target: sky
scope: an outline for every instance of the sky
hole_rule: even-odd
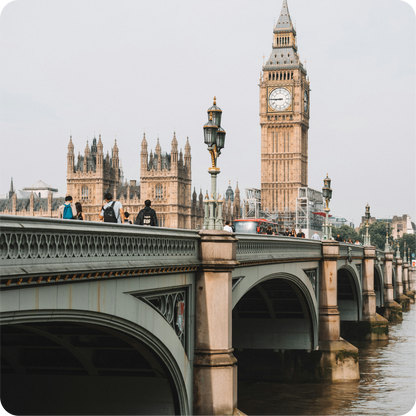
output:
[[[163,151],[170,152],[174,131],[183,150],[188,136],[192,151],[192,186],[204,193],[210,188],[210,156],[203,141],[203,129],[214,95],[223,112],[221,125],[227,132],[225,146],[218,161],[220,169],[217,188],[222,196],[229,184],[234,188],[237,182],[243,197],[245,188],[260,188],[260,162],[259,83],[263,63],[272,51],[273,27],[280,13],[283,0],[213,0],[209,2],[157,0],[151,2],[142,0],[1,0],[0,35],[0,194],[7,194],[12,176],[15,188],[21,189],[41,180],[65,193],[67,148],[71,134],[76,153],[84,154],[86,143],[101,134],[105,153],[117,141],[125,179],[139,181],[141,141],[145,132],[149,148],[154,150],[158,137]],[[289,11],[297,32],[298,53],[307,70],[311,86],[310,107],[308,186],[321,191],[327,173],[332,180],[331,214],[344,217],[358,226],[368,202],[372,216],[379,217],[408,214],[416,221],[415,180],[415,92],[415,3],[396,0],[288,0]]]

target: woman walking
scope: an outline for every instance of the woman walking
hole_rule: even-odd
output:
[[[77,220],[81,220],[85,221],[85,215],[82,210],[82,207],[80,202],[76,202],[75,205],[77,212],[76,218]]]

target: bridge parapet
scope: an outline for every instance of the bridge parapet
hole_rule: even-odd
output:
[[[200,237],[196,231],[182,230],[91,222],[11,216],[1,216],[0,248],[1,268],[1,287],[20,284],[27,275],[48,279],[52,277],[57,281],[75,278],[105,277],[144,272],[168,272],[194,270],[200,265],[198,247]],[[58,275],[59,279],[54,278]]]
[[[340,259],[346,258],[350,260],[351,261],[354,259],[362,259],[364,256],[364,246],[352,244],[344,243],[339,243],[339,253]]]
[[[241,266],[271,262],[275,262],[282,261],[286,262],[291,260],[302,261],[320,260],[322,256],[321,242],[313,240],[296,238],[271,236],[251,235],[242,235],[238,234],[237,251],[237,260]]]

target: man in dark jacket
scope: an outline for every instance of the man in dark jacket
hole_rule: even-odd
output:
[[[140,211],[136,218],[135,223],[137,225],[153,226],[157,226],[158,225],[156,213],[154,209],[150,208],[151,202],[150,200],[146,200],[145,203],[145,208]]]

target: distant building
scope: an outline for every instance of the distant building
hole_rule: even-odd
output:
[[[391,234],[394,239],[401,238],[405,234],[416,234],[416,228],[415,223],[412,222],[410,215],[405,214],[400,217],[396,215],[392,217],[382,218],[371,217],[369,221],[369,225],[375,222],[384,222],[389,223],[391,230]],[[366,221],[364,215],[361,220],[361,224],[357,229],[357,231],[366,225]]]

